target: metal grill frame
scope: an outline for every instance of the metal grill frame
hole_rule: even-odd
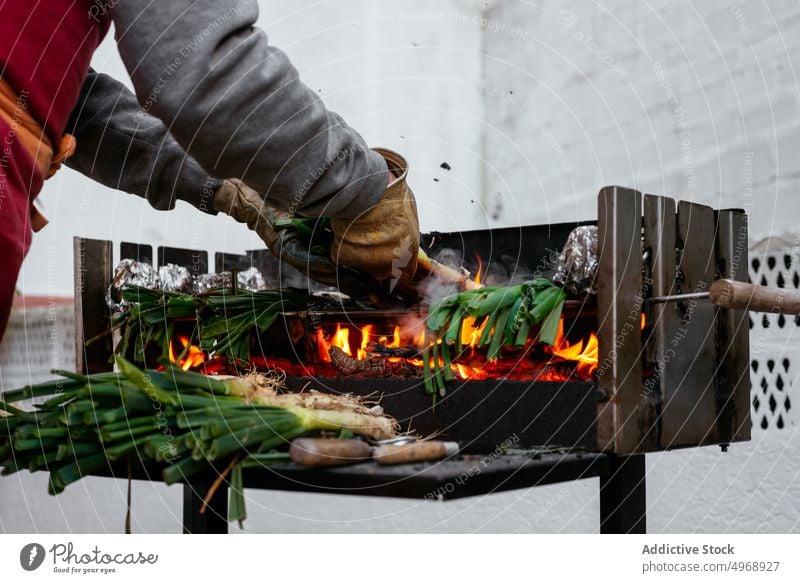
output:
[[[714,210],[706,206],[648,194],[617,186],[601,188],[598,197],[599,256],[597,307],[599,350],[596,416],[596,451],[626,455],[677,448],[729,443],[751,439],[748,316],[746,312],[719,309],[707,302],[648,305],[647,297],[708,288],[720,276],[747,282],[748,270],[747,217],[741,209]],[[112,242],[74,238],[75,271],[76,363],[78,371],[93,372],[108,370],[111,353],[110,314],[104,302],[105,289],[112,276]],[[269,285],[279,284],[279,267],[263,249],[243,256],[218,254],[215,261],[216,270],[260,267]],[[188,268],[204,272],[209,264],[203,252],[171,248],[158,248],[159,264],[168,260],[187,264]],[[154,257],[147,245],[123,244],[143,257]],[[639,332],[639,318],[644,312],[648,325],[643,334]],[[99,338],[87,346],[85,340]]]
[[[598,405],[598,449],[624,455],[677,448],[748,441],[751,432],[748,315],[745,311],[720,309],[706,300],[648,305],[647,298],[709,289],[714,280],[724,277],[744,282],[748,280],[747,216],[742,209],[715,210],[708,206],[647,194],[631,189],[615,186],[603,188],[598,195],[598,217],[600,252],[598,273],[599,387],[606,400]],[[643,335],[636,333],[640,312],[645,314],[647,325]]]

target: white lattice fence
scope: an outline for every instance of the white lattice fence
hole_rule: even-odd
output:
[[[798,425],[800,421],[793,392],[800,368],[800,318],[770,313],[766,314],[750,313],[751,363],[751,407],[754,431],[763,430],[781,430]],[[800,266],[792,248],[786,247],[751,252],[750,277],[752,282],[769,286],[794,289],[800,289]]]

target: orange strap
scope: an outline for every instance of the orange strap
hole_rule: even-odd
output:
[[[60,139],[57,153],[52,157],[45,179],[48,179],[54,175],[60,168],[62,163],[73,155],[76,149],[77,143],[73,135],[69,134],[64,134]]]
[[[34,160],[39,171],[45,180],[51,178],[60,168],[62,163],[75,153],[76,145],[76,139],[70,134],[66,134],[59,140],[58,149],[55,153],[52,145],[43,128],[27,111],[27,104],[24,100],[20,99],[6,81],[0,78],[0,118],[8,123],[15,139],[25,148]],[[34,232],[41,230],[48,222],[45,216],[31,203],[31,226]]]
[[[10,126],[15,138],[30,153],[42,175],[46,179],[52,177],[58,170],[63,162],[75,152],[76,141],[73,135],[65,134],[60,140],[56,152],[53,147],[43,128],[27,111],[27,103],[23,100],[18,98],[15,91],[0,77],[0,118],[4,119]]]

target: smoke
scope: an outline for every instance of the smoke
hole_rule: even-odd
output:
[[[461,291],[454,283],[445,281],[434,276],[428,276],[423,278],[418,287],[420,297],[422,305],[429,305],[443,298]],[[461,250],[449,249],[441,249],[431,258],[441,264],[466,274],[470,277],[474,277],[474,274],[470,274],[464,267],[463,256]]]
[[[540,277],[551,279],[559,263],[559,250],[546,248],[539,258],[495,252],[487,257],[482,257],[476,252],[450,248],[443,248],[429,255],[437,262],[465,273],[470,273],[469,277],[473,279],[480,267],[480,280],[482,284],[490,286],[511,286]],[[430,302],[459,291],[455,286],[430,277],[423,280],[420,290],[426,303]]]

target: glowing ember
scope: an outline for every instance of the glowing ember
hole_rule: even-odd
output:
[[[181,345],[180,351],[178,355],[175,354],[174,344],[171,339],[169,343],[169,357],[171,361],[177,364],[184,370],[189,370],[202,366],[205,360],[203,351],[198,347],[190,344],[189,338],[185,336],[179,336],[178,340]]]
[[[460,364],[453,365],[455,374],[456,373],[461,380],[483,380],[487,379],[489,375],[488,372],[482,369],[470,367]]]

